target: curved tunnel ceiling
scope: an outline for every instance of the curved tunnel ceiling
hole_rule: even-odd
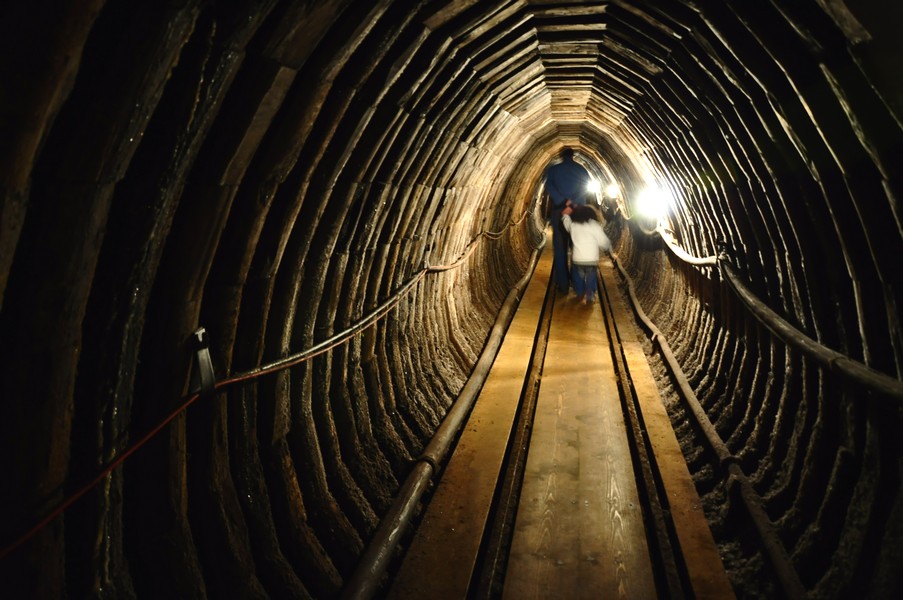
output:
[[[690,255],[724,255],[763,301],[808,336],[893,379],[903,373],[901,169],[903,162],[903,90],[899,78],[903,9],[878,2],[635,0],[601,2],[463,1],[284,1],[135,3],[85,0],[63,10],[32,3],[8,9],[2,27],[0,178],[0,325],[2,384],[0,463],[9,480],[2,502],[4,548],[170,415],[192,388],[192,335],[200,325],[208,332],[216,373],[223,379],[309,348],[364,319],[410,282],[411,288],[377,324],[312,360],[193,405],[87,494],[3,559],[4,580],[30,588],[36,597],[227,596],[329,597],[339,593],[407,471],[471,372],[506,294],[527,270],[542,227],[542,172],[569,145],[598,178],[621,189],[603,208],[619,259],[633,278],[640,302],[667,337],[711,419],[755,484],[806,589],[829,598],[863,585],[879,596],[901,587],[896,569],[903,532],[898,405],[837,377],[779,343],[741,307],[714,267],[687,267],[649,229],[667,231]],[[702,458],[690,456],[719,532],[733,527]],[[657,224],[634,213],[647,185],[669,192],[668,211]],[[752,597],[765,576],[742,557],[728,567],[739,590]],[[694,437],[677,412],[672,416],[687,439]],[[456,265],[425,274],[423,266]]]

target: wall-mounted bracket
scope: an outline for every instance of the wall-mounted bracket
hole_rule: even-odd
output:
[[[216,379],[209,348],[209,337],[204,327],[200,327],[193,333],[191,341],[193,350],[195,354],[195,367],[192,371],[191,384],[191,393],[198,393],[203,397],[212,395],[215,390]]]

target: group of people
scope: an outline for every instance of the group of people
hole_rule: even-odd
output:
[[[592,304],[597,290],[597,276],[598,262],[603,251],[610,251],[611,243],[601,225],[597,211],[588,203],[590,176],[587,170],[573,159],[573,149],[565,147],[561,153],[561,161],[548,167],[545,174],[545,188],[550,200],[549,220],[552,228],[553,256],[553,273],[558,291],[566,295],[572,286],[581,303]],[[571,254],[570,270],[568,266],[568,255],[569,249]]]

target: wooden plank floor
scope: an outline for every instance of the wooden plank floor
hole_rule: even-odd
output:
[[[642,415],[645,427],[665,491],[668,507],[694,597],[698,599],[725,600],[735,596],[723,566],[699,497],[642,346],[638,340],[632,312],[617,292],[618,282],[610,261],[605,260],[601,266],[601,276],[608,293],[610,307],[613,314],[631,381]]]
[[[531,358],[532,350],[552,265],[552,250],[549,244],[541,256],[485,383],[475,404],[466,426],[444,471],[391,589],[389,598],[465,598],[486,526],[490,507]]]
[[[559,297],[555,304],[530,446],[503,591],[505,599],[550,598],[655,598],[656,592],[617,384],[602,313],[597,305],[585,307],[572,298]]]
[[[616,372],[604,316],[598,304],[585,307],[572,298],[558,296],[555,300],[524,475],[503,588],[505,600],[536,598],[657,598],[657,593]],[[490,373],[389,590],[388,597],[397,600],[429,598],[467,599],[490,516],[490,509],[526,377],[550,275],[552,255],[550,247],[541,256]],[[721,599],[734,597],[699,500],[643,351],[630,309],[620,297],[611,261],[602,260],[600,269],[621,343],[614,351],[621,352],[660,476],[691,591],[688,597]]]

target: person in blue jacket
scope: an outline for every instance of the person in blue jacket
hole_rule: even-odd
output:
[[[553,270],[556,287],[560,293],[566,294],[570,287],[568,260],[569,237],[561,223],[561,212],[568,204],[585,206],[590,178],[588,171],[573,159],[574,151],[566,146],[561,152],[561,161],[548,167],[545,173],[545,189],[548,194],[550,202],[549,220],[552,228],[553,256]]]

